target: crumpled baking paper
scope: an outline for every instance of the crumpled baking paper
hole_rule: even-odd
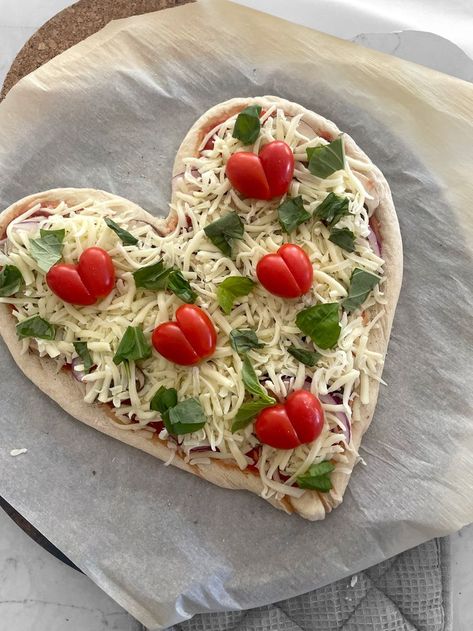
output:
[[[203,2],[116,22],[23,79],[0,105],[0,208],[30,193],[59,186],[99,187],[129,198],[153,213],[165,216],[169,202],[171,168],[178,145],[193,121],[211,105],[235,96],[275,94],[298,102],[330,118],[351,135],[384,172],[392,188],[404,242],[404,280],[384,373],[388,387],[382,388],[375,417],[360,449],[367,466],[357,466],[342,505],[323,522],[311,523],[279,512],[254,495],[222,490],[103,435],[70,418],[22,375],[1,343],[2,393],[0,412],[0,493],[121,605],[151,629],[160,629],[203,611],[247,608],[296,595],[348,575],[433,537],[455,531],[473,520],[473,342],[471,319],[473,308],[473,177],[473,87],[461,81],[229,3]],[[26,447],[29,451],[21,458],[10,457],[11,448]]]

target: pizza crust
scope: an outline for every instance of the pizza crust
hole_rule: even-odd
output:
[[[48,358],[41,358],[32,350],[25,354],[21,353],[22,345],[16,334],[16,321],[8,305],[0,303],[0,332],[15,361],[26,376],[73,417],[110,436],[168,462],[174,452],[156,435],[143,430],[121,430],[113,418],[113,409],[105,404],[88,404],[83,401],[84,388],[65,371],[57,371],[57,363]],[[378,327],[370,332],[368,347],[385,355],[402,278],[402,244],[398,222],[388,184],[382,174],[350,136],[344,134],[346,153],[367,165],[363,175],[371,186],[375,199],[379,201],[374,213],[380,225],[386,279],[385,292],[387,303]],[[375,409],[379,386],[378,381],[370,380],[370,405],[360,406],[359,417],[352,420],[352,443],[346,453],[349,462],[337,467],[331,475],[333,487],[329,493],[306,491],[301,498],[285,497],[279,500],[273,497],[267,501],[288,513],[294,512],[312,521],[321,519],[341,502],[357,456],[362,437],[370,423]],[[230,100],[213,107],[197,120],[185,137],[178,151],[173,168],[173,177],[185,171],[184,158],[197,155],[204,136],[219,123],[251,104],[260,104],[265,109],[275,103],[290,117],[303,113],[302,120],[323,137],[336,138],[341,132],[335,124],[297,104],[272,96]],[[4,235],[8,224],[36,203],[41,202],[45,206],[63,200],[69,205],[74,205],[91,198],[98,200],[110,199],[133,209],[136,218],[148,222],[164,235],[170,232],[176,226],[176,218],[172,211],[166,220],[157,219],[135,204],[125,199],[100,190],[64,188],[55,189],[23,198],[0,214],[0,235]],[[250,469],[241,471],[236,464],[215,460],[209,465],[187,464],[182,455],[175,451],[171,464],[224,488],[248,490],[261,496],[263,486],[260,476]],[[371,309],[371,316],[376,315],[376,309]]]

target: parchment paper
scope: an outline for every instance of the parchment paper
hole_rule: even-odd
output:
[[[151,629],[159,629],[203,611],[246,608],[296,595],[348,575],[437,535],[453,532],[473,520],[473,374],[471,313],[473,305],[472,258],[473,230],[473,87],[460,81],[228,3],[206,2],[117,22],[44,66],[18,84],[0,106],[0,203],[2,208],[26,194],[57,186],[95,186],[126,196],[155,214],[167,214],[172,159],[190,124],[212,104],[234,96],[272,94],[295,100],[330,118],[350,134],[384,172],[392,188],[405,246],[404,282],[384,374],[389,387],[383,388],[372,425],[360,451],[368,466],[357,466],[342,506],[323,522],[313,524],[278,512],[253,495],[216,488],[92,430],[69,417],[22,376],[2,344],[0,350],[2,373],[0,419],[0,493],[117,601]],[[12,459],[9,450],[26,446],[28,454]]]

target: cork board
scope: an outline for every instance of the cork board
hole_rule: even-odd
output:
[[[0,102],[8,92],[19,80],[51,59],[101,29],[112,20],[148,13],[185,4],[194,0],[80,0],[78,2],[60,12],[46,23],[30,38],[17,55],[5,79],[0,95]]]

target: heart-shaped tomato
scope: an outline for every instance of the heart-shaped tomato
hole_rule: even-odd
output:
[[[226,166],[226,173],[233,187],[246,197],[267,200],[276,196],[280,196],[287,192],[293,176],[294,168],[294,155],[288,144],[282,141],[273,141],[264,146],[258,155],[251,152],[236,152],[229,159]]]
[[[167,322],[159,325],[155,328],[152,337],[152,343],[157,352],[172,362],[182,365],[193,365],[213,354],[216,346],[216,330],[209,316],[197,306],[192,304],[184,304],[176,310],[176,321]]]
[[[51,267],[46,276],[46,281],[51,291],[65,302],[85,306],[94,304],[99,298],[103,298],[111,292],[115,283],[115,272],[112,259],[106,251],[97,247],[92,247],[84,250],[79,259],[78,265],[60,263]]]
[[[256,272],[258,279],[263,286],[271,293],[278,296],[288,298],[295,298],[301,296],[311,288],[313,280],[313,267],[307,254],[298,246],[294,244],[285,244],[280,247],[276,253],[265,255],[258,263],[256,267]]]
[[[255,424],[255,431],[260,442],[278,449],[291,449],[313,441],[319,436],[322,431],[324,423],[324,414],[323,409],[318,398],[306,390],[295,390],[288,396],[283,404],[278,404],[264,409],[258,414]]]

